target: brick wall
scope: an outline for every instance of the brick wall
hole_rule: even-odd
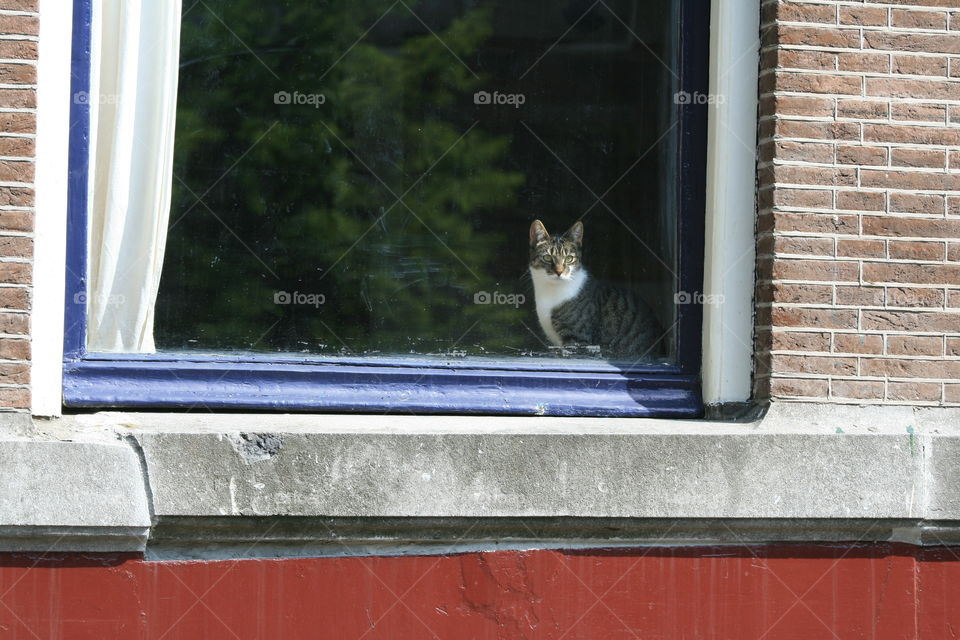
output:
[[[36,122],[36,72],[38,28],[38,0],[0,0],[0,408],[26,410],[29,406],[29,360],[30,356],[29,317],[31,288],[34,209],[34,193],[33,189]]]
[[[837,402],[960,404],[960,0],[889,0],[885,2],[769,2],[762,5],[762,38],[760,131],[756,394],[775,399],[830,399]]]

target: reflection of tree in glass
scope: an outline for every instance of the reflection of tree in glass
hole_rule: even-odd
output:
[[[530,308],[473,304],[474,292],[493,289],[499,248],[517,234],[478,232],[472,222],[489,215],[518,219],[511,207],[524,176],[498,168],[511,141],[475,128],[458,140],[473,124],[472,94],[480,81],[450,53],[467,59],[490,34],[490,12],[479,8],[433,28],[439,38],[431,34],[399,4],[353,46],[391,4],[369,0],[322,3],[295,1],[208,0],[188,12],[183,21],[171,227],[157,315],[157,339],[164,347],[247,348],[340,352],[345,343],[352,351],[433,352],[448,350],[469,330],[458,349],[480,344],[496,352],[516,342]],[[274,304],[275,290],[325,295],[323,306]],[[276,92],[289,92],[289,104],[275,104]]]

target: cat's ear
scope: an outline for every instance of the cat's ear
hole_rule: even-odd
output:
[[[578,221],[564,234],[563,238],[573,243],[579,247],[582,245],[583,233],[583,225],[581,221]]]
[[[543,223],[539,220],[535,220],[530,227],[529,236],[531,246],[535,246],[542,242],[549,240],[549,235]]]

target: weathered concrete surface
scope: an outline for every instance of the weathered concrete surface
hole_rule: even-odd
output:
[[[710,518],[923,518],[925,509],[925,423],[939,433],[953,425],[960,412],[945,410],[920,416],[910,407],[851,407],[781,403],[759,421],[744,423],[691,421],[381,416],[180,416],[143,414],[123,417],[143,446],[157,516],[201,516],[468,517]]]
[[[891,539],[929,543],[960,538],[960,410],[776,404],[763,418],[749,422],[404,416],[124,413],[84,414],[54,422],[0,424],[0,549],[14,541],[34,546],[62,535],[79,545],[142,538],[148,532],[182,547],[254,540],[277,545],[327,537],[332,542],[407,544],[467,538],[481,545],[508,539],[520,545],[579,539],[669,540],[809,540]]]
[[[238,449],[233,438],[216,434],[138,433],[146,457],[156,516],[282,515],[354,517],[482,517],[553,516],[639,518],[911,518],[920,513],[921,451],[905,435],[725,434],[548,435],[528,434],[367,434],[287,433],[271,434],[277,445],[272,454]]]
[[[131,549],[142,548],[151,523],[140,464],[135,450],[125,443],[92,443],[0,440],[0,549],[41,548],[53,550]]]

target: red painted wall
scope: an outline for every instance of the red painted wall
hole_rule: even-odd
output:
[[[786,546],[669,548],[617,550],[501,552],[442,556],[174,562],[146,562],[134,555],[0,555],[0,638],[85,639],[141,638],[160,639],[238,638],[243,639],[520,639],[771,639],[955,639],[960,630],[960,559],[953,549],[922,549],[906,545],[820,546]]]

